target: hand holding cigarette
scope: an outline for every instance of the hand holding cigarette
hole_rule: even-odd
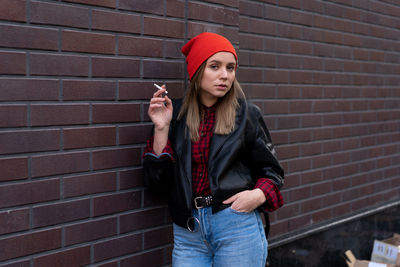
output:
[[[154,83],[154,86],[160,90],[164,89],[160,86]],[[165,91],[165,94],[168,94],[168,91]]]
[[[153,96],[150,101],[150,105],[148,110],[148,114],[155,126],[155,131],[162,131],[168,128],[172,118],[172,114],[173,108],[171,99],[166,95],[162,95],[168,93],[166,90],[165,85],[161,86],[154,83],[154,85],[158,90],[153,93]]]

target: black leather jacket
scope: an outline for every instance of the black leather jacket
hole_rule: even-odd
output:
[[[258,178],[270,178],[279,189],[283,184],[284,172],[277,160],[269,132],[265,124],[261,113],[258,107],[243,100],[237,112],[234,131],[227,135],[219,135],[214,133],[211,140],[208,165],[210,186],[214,202],[220,202],[241,191],[253,189]],[[144,173],[146,185],[160,192],[168,192],[169,206],[172,218],[176,224],[186,228],[188,219],[192,216],[193,202],[191,168],[191,142],[188,129],[187,130],[184,116],[181,120],[177,119],[182,100],[173,101],[174,113],[170,126],[169,139],[172,143],[174,161],[169,157],[157,157],[151,154],[144,155]]]

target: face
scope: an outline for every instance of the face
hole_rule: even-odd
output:
[[[201,87],[200,96],[201,103],[207,106],[211,106],[215,104],[219,98],[223,97],[231,88],[235,77],[235,70],[236,62],[235,58],[233,54],[228,52],[218,52],[212,56],[207,60],[205,68],[200,83]]]

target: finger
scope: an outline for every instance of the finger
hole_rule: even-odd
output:
[[[223,201],[223,204],[229,204],[234,202],[238,197],[238,195],[236,194],[227,199]]]
[[[163,89],[161,89],[157,90],[155,93],[154,91],[153,97],[162,97],[162,94],[167,90]]]
[[[165,103],[166,99],[164,98],[158,97],[154,97],[156,98],[151,98],[150,100],[150,104],[157,103]]]
[[[165,98],[165,101],[168,107],[171,106],[172,108],[172,100],[167,96],[163,97]]]

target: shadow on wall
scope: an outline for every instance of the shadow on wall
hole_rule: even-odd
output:
[[[371,255],[374,239],[381,240],[391,237],[393,233],[400,233],[400,204],[381,212],[351,221],[343,224],[281,246],[271,249],[269,253],[267,266],[276,267],[347,267],[344,256],[345,250],[351,250],[358,259],[365,260],[369,260]]]

